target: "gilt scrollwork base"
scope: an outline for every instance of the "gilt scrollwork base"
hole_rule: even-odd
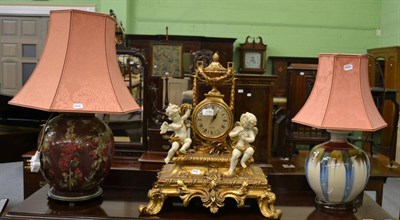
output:
[[[275,209],[274,205],[276,197],[267,181],[267,178],[259,167],[252,165],[246,168],[237,168],[233,176],[226,175],[228,168],[220,167],[214,167],[206,165],[191,165],[169,164],[164,166],[158,175],[158,180],[148,194],[149,203],[145,206],[139,206],[140,213],[144,215],[155,215],[160,212],[164,202],[167,197],[178,197],[182,200],[184,207],[188,206],[191,199],[197,197],[201,199],[203,206],[209,209],[211,213],[217,213],[219,209],[224,206],[225,198],[231,198],[235,200],[239,208],[244,206],[245,200],[251,198],[257,200],[260,211],[263,216],[270,219],[279,219],[282,214],[280,210]]]
[[[165,195],[162,193],[161,192],[160,188],[154,187],[154,188],[149,190],[148,195],[149,200],[150,200],[147,206],[140,205],[139,208],[139,212],[145,215],[154,215],[161,211],[162,208],[165,200]]]

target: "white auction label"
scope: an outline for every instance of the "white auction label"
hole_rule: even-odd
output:
[[[345,64],[344,66],[344,70],[347,71],[352,70],[353,69],[353,65],[351,64]]]
[[[74,103],[72,107],[74,108],[72,109],[83,109],[83,104],[81,103]]]
[[[214,110],[211,108],[206,108],[202,110],[202,115],[207,116],[213,116],[214,114]]]
[[[198,169],[193,169],[192,168],[191,173],[197,175],[201,174],[201,171]]]

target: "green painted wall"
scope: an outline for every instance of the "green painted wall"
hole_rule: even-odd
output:
[[[239,0],[205,0],[201,1],[187,0],[134,0],[130,6],[130,18],[131,22],[127,29],[129,33],[140,34],[165,34],[165,26],[169,26],[169,35],[199,35],[219,37],[232,37],[237,38],[236,45],[243,42],[247,36],[261,36],[268,47],[268,56],[292,56],[315,57],[322,52],[365,53],[367,48],[375,47],[379,44],[376,30],[379,25],[380,7],[380,1],[374,0],[256,0]]]
[[[394,0],[204,0],[200,1],[196,0],[46,0],[39,1],[29,0],[2,0],[0,4],[83,5],[95,5],[98,12],[107,13],[112,8],[125,26],[127,33],[134,34],[165,34],[165,29],[168,25],[170,35],[194,35],[237,38],[235,46],[243,42],[248,35],[256,37],[260,35],[268,46],[267,56],[286,56],[315,57],[324,52],[351,53],[365,53],[368,48],[400,44],[400,0]],[[377,36],[377,29],[381,29],[381,36]]]
[[[100,0],[101,4],[98,10],[96,9],[99,12],[109,14],[109,10],[112,9],[117,16],[118,20],[122,22],[123,26],[126,27],[130,24],[128,24],[129,18],[128,20],[129,14],[129,8],[128,6],[129,0]]]
[[[396,46],[400,45],[400,0],[382,0],[380,22],[380,26],[381,34],[379,40],[378,47]]]

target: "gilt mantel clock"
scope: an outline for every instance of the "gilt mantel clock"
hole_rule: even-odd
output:
[[[194,138],[197,145],[201,148],[207,146],[211,146],[215,143],[219,143],[217,147],[213,147],[214,150],[210,150],[209,152],[217,151],[218,152],[226,150],[229,147],[227,141],[227,135],[232,128],[234,123],[233,110],[234,104],[235,78],[233,72],[233,63],[229,62],[226,70],[219,62],[218,54],[214,54],[213,58],[214,60],[209,66],[205,67],[202,61],[197,62],[198,68],[196,76],[194,77],[193,96],[193,106],[194,108],[192,118]],[[199,97],[197,91],[197,85],[199,80],[208,84],[213,88],[205,95],[205,99],[198,103]],[[223,99],[224,95],[218,91],[218,86],[227,82],[231,83],[230,102],[229,106]]]
[[[265,217],[269,219],[279,219],[282,214],[281,210],[275,209],[274,205],[276,197],[271,188],[262,169],[253,163],[255,159],[249,158],[239,166],[233,162],[238,161],[234,158],[233,147],[237,142],[231,140],[233,130],[240,134],[240,138],[249,138],[249,134],[243,131],[246,122],[240,122],[241,130],[235,130],[239,122],[234,123],[233,113],[235,89],[235,77],[233,69],[233,63],[229,62],[226,69],[220,64],[218,55],[214,54],[212,63],[205,68],[202,61],[198,61],[196,73],[193,80],[193,101],[192,124],[193,136],[191,137],[193,148],[183,152],[179,151],[172,159],[172,163],[168,160],[157,177],[157,181],[148,193],[149,204],[139,206],[139,212],[144,215],[155,215],[160,212],[167,197],[177,197],[181,199],[184,206],[188,206],[191,200],[196,197],[200,198],[203,205],[213,213],[217,213],[219,209],[224,206],[227,198],[236,201],[238,207],[243,207],[246,199],[256,199],[261,213]],[[200,102],[196,87],[199,82],[208,84],[212,88]],[[224,84],[230,84],[231,88],[229,104],[224,101],[224,95],[219,92],[217,88]],[[174,136],[170,140],[176,140]]]
[[[258,36],[258,41],[257,43],[254,37],[252,41],[250,41],[250,36],[248,36],[245,43],[240,44],[240,73],[242,73],[263,74],[265,71],[265,54],[267,49],[267,45],[263,44],[262,38]]]

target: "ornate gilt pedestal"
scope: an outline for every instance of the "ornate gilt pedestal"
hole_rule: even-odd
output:
[[[164,202],[167,197],[177,197],[181,198],[184,206],[187,206],[192,198],[199,197],[202,202],[204,207],[208,208],[213,213],[217,213],[220,207],[224,207],[224,202],[226,198],[232,198],[237,202],[237,206],[241,207],[245,204],[245,200],[249,198],[257,199],[261,214],[269,219],[280,219],[282,212],[274,208],[275,199],[275,195],[272,191],[265,176],[260,167],[253,165],[243,168],[237,167],[234,174],[231,176],[226,175],[229,165],[230,155],[205,156],[200,154],[191,154],[187,155],[182,155],[174,158],[175,164],[169,164],[165,165],[158,175],[158,179],[154,186],[148,193],[149,202],[147,206],[139,206],[140,213],[147,215],[154,215],[160,212]]]

